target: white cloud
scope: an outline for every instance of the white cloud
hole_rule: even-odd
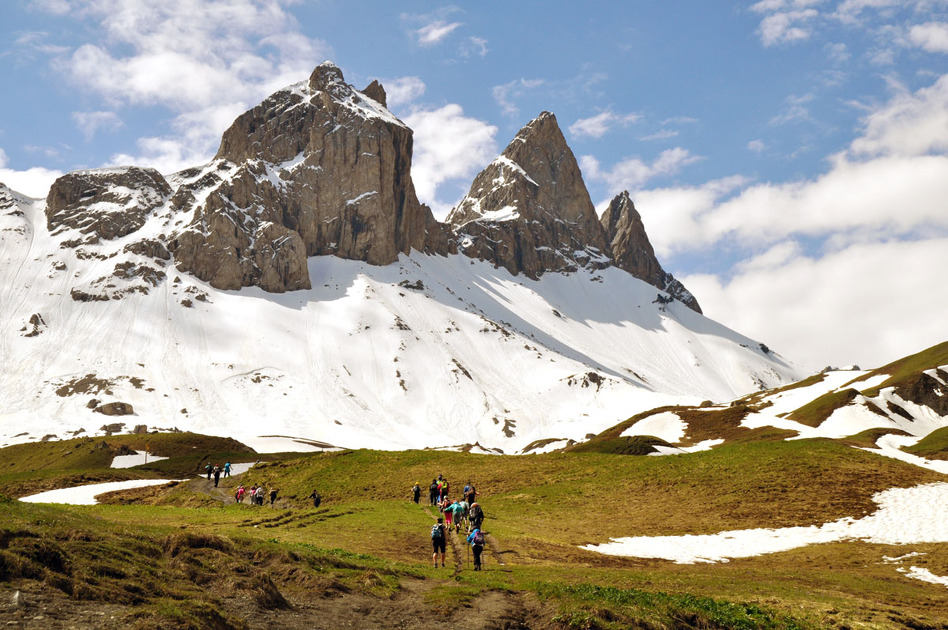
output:
[[[419,77],[413,76],[388,79],[381,81],[386,92],[388,108],[390,109],[411,103],[422,96],[426,90],[426,85]]]
[[[92,112],[73,112],[72,117],[77,126],[83,134],[87,141],[92,139],[99,130],[113,131],[121,127],[123,123],[120,117],[115,112],[109,111],[96,111]]]
[[[460,51],[461,56],[465,58],[476,56],[484,58],[488,54],[489,50],[487,46],[488,42],[486,39],[472,36],[467,39],[461,46]]]
[[[673,175],[686,165],[702,159],[693,155],[686,149],[678,147],[662,152],[652,163],[648,163],[638,158],[627,158],[619,162],[609,169],[603,169],[596,157],[585,155],[580,157],[579,162],[582,171],[587,179],[591,181],[599,181],[605,183],[610,195],[614,195],[624,190],[636,190],[650,180],[660,176]]]
[[[455,30],[463,25],[461,22],[453,22],[449,23],[442,20],[437,20],[415,31],[415,35],[417,43],[422,46],[429,46],[437,44],[443,40]]]
[[[744,265],[730,281],[708,275],[685,276],[679,279],[696,295],[707,315],[764,343],[785,356],[815,370],[828,365],[858,364],[863,367],[876,367],[946,340],[945,318],[932,315],[948,313],[948,292],[942,291],[938,279],[948,266],[948,238],[934,238],[917,241],[889,241],[857,244],[818,258],[804,256],[796,244],[782,244]]]
[[[573,136],[580,137],[586,136],[596,138],[600,138],[616,126],[626,126],[640,120],[641,116],[635,113],[620,115],[608,110],[592,117],[578,120],[569,127],[569,131]]]
[[[12,190],[33,198],[45,198],[53,182],[62,175],[62,172],[39,167],[35,167],[22,171],[8,168],[9,164],[9,159],[6,153],[0,148],[0,182]]]
[[[768,15],[762,19],[758,31],[763,45],[767,47],[780,44],[791,43],[808,39],[812,32],[806,24],[811,21],[819,15],[818,11],[811,9],[802,10],[779,12]]]
[[[864,119],[865,129],[863,135],[852,143],[850,151],[855,156],[892,155],[920,155],[936,151],[948,151],[948,75],[943,75],[932,85],[912,93],[901,91],[886,106],[868,114]]]
[[[118,155],[121,159],[153,159],[169,167],[189,155],[205,161],[213,152],[222,132],[233,121],[217,115],[223,109],[235,115],[274,91],[304,78],[326,57],[327,47],[321,42],[302,35],[294,18],[282,6],[292,1],[268,0],[88,0],[68,5],[70,17],[88,22],[96,43],[87,43],[54,60],[55,67],[82,91],[98,96],[112,112],[129,105],[161,106],[171,111],[173,135],[140,139],[143,156]],[[110,122],[104,119],[77,118],[88,134]],[[61,13],[67,9],[62,3],[36,3],[34,8]]]
[[[747,143],[747,148],[751,151],[759,154],[766,150],[766,144],[762,140],[756,139],[751,141]]]
[[[947,339],[944,315],[948,310],[948,295],[942,290],[944,269],[948,268],[948,216],[943,207],[948,194],[948,75],[915,92],[900,91],[887,103],[866,113],[863,132],[846,151],[829,159],[827,171],[819,177],[794,182],[752,184],[738,177],[695,187],[640,191],[635,198],[658,256],[713,250],[735,262],[723,264],[717,275],[678,275],[699,300],[706,314],[812,367],[856,362],[873,367]]]
[[[495,139],[497,128],[484,122],[464,115],[462,107],[456,104],[450,104],[437,109],[415,108],[404,120],[414,131],[414,153],[412,165],[412,177],[419,199],[430,205],[436,217],[443,220],[457,199],[444,201],[440,198],[439,187],[452,182],[468,185],[475,174],[499,154]]]
[[[913,26],[909,30],[908,36],[911,43],[929,52],[942,53],[948,53],[948,23],[938,22],[931,22]]]
[[[492,95],[495,101],[501,108],[504,115],[509,116],[517,116],[519,113],[519,109],[515,103],[515,99],[522,97],[528,91],[536,88],[544,84],[543,79],[527,79],[521,78],[502,85],[492,87]]]

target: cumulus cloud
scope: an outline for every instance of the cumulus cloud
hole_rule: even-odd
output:
[[[703,308],[711,317],[762,342],[814,371],[828,365],[858,364],[865,368],[878,367],[908,354],[945,341],[944,319],[931,314],[948,312],[948,295],[932,282],[948,265],[948,238],[932,238],[919,241],[889,241],[858,243],[820,257],[803,255],[797,243],[780,244],[742,265],[734,276],[726,280],[714,275],[692,275],[679,278],[700,300]]]
[[[688,150],[678,147],[662,152],[651,164],[638,158],[627,158],[617,163],[610,168],[604,169],[595,157],[588,155],[581,156],[579,163],[585,177],[592,181],[599,181],[605,183],[611,196],[625,190],[636,190],[650,180],[660,176],[673,175],[686,165],[701,159],[700,157],[692,155]]]
[[[9,188],[26,196],[36,198],[45,198],[53,182],[62,175],[62,172],[39,167],[35,167],[25,170],[18,170],[9,168],[9,159],[4,150],[0,148],[0,183],[4,184]]]
[[[944,199],[948,198],[948,75],[915,92],[902,91],[863,117],[862,132],[847,150],[830,158],[826,172],[817,177],[784,183],[752,182],[738,176],[698,186],[640,191],[635,198],[659,257],[723,251],[737,263],[724,263],[715,274],[692,274],[681,278],[711,317],[760,340],[811,367],[856,362],[873,367],[945,340],[944,313],[948,311],[948,297],[939,289],[948,260],[948,213],[944,213]]]
[[[818,12],[812,9],[808,10],[779,12],[768,15],[762,19],[758,31],[763,45],[768,47],[773,45],[791,43],[808,39],[812,33],[807,23],[817,16]]]
[[[495,139],[497,127],[464,115],[462,107],[456,104],[450,104],[437,109],[416,108],[403,119],[414,130],[414,153],[412,165],[412,177],[419,199],[430,205],[436,217],[442,220],[464,193],[460,193],[455,199],[442,200],[441,187],[451,183],[469,185],[475,174],[493,160],[499,153]]]
[[[596,115],[588,118],[578,120],[569,127],[570,133],[576,137],[587,137],[600,138],[617,126],[626,126],[635,122],[641,119],[640,115],[635,113],[625,114],[617,114],[608,110]]]
[[[426,85],[419,77],[412,76],[393,79],[381,80],[386,92],[388,105],[389,109],[396,108],[413,102],[424,94],[426,90]]]
[[[930,22],[913,26],[909,30],[908,37],[911,43],[929,52],[942,53],[948,53],[948,24],[940,22]]]
[[[277,89],[305,78],[329,51],[324,43],[301,35],[294,18],[284,10],[281,0],[208,0],[200,3],[187,0],[90,0],[80,3],[41,2],[33,7],[85,21],[98,32],[94,43],[83,44],[57,57],[54,65],[78,88],[99,97],[111,112],[129,105],[159,106],[171,110],[174,136],[141,138],[142,159],[156,158],[170,168],[183,166],[172,155],[210,157],[223,130],[231,122],[218,115],[222,109],[237,114]],[[110,123],[109,118],[79,117],[75,120],[91,134]],[[116,156],[141,162],[136,156]],[[193,128],[189,125],[210,125],[214,127]]]

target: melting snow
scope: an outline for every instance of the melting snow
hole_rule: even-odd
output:
[[[146,480],[131,480],[127,481],[103,483],[53,490],[21,498],[22,502],[41,503],[54,503],[78,505],[92,505],[98,503],[96,499],[98,495],[119,490],[123,490],[165,484],[174,481],[165,479],[155,480],[150,479]]]
[[[881,507],[874,513],[861,519],[846,518],[819,526],[739,530],[706,535],[619,538],[601,545],[587,545],[583,548],[609,555],[665,559],[681,564],[708,562],[726,562],[732,558],[743,558],[784,551],[813,544],[828,543],[850,540],[862,540],[870,543],[893,545],[948,542],[948,519],[944,518],[945,506],[948,502],[948,483],[936,483],[909,488],[894,488],[877,494],[872,498]]]

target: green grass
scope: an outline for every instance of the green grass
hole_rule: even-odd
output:
[[[404,598],[406,580],[421,585],[424,603],[446,619],[465,614],[484,597],[536,597],[542,620],[557,627],[808,628],[839,623],[853,627],[937,627],[934,620],[948,617],[948,593],[941,587],[905,579],[880,558],[904,553],[903,549],[855,542],[823,545],[714,565],[678,565],[664,561],[604,556],[579,547],[621,536],[699,534],[746,528],[816,525],[847,516],[859,517],[876,509],[870,497],[880,490],[942,480],[938,474],[826,440],[744,441],[687,456],[639,457],[599,452],[574,452],[512,457],[429,451],[383,452],[365,450],[309,454],[261,464],[240,481],[280,488],[280,510],[223,503],[205,496],[203,479],[171,489],[157,505],[41,506],[0,499],[0,585],[42,583],[75,600],[114,601],[129,606],[130,623],[155,626],[238,625],[232,603],[249,598],[269,610],[280,610],[281,597],[334,598],[357,592],[384,602]],[[434,511],[408,501],[409,489],[417,481],[425,486],[441,472],[456,491],[469,479],[477,485],[491,536],[483,572],[462,571],[454,577],[430,568],[429,530]],[[922,562],[938,575],[948,574],[948,545],[922,545]],[[325,498],[316,510],[307,497],[315,487]],[[224,585],[214,581],[220,575],[235,576]],[[44,468],[36,476],[61,474]]]
[[[876,386],[863,392],[868,397],[875,397],[879,395],[880,390],[890,387],[897,387],[909,379],[916,376],[923,371],[936,368],[940,366],[948,365],[948,342],[944,342],[915,354],[901,359],[874,370],[872,374],[886,374],[890,377]],[[852,385],[859,385],[855,381]]]
[[[819,397],[788,414],[787,418],[811,427],[818,427],[836,410],[846,406],[854,400],[860,393],[854,389],[848,388],[837,391],[829,392]]]
[[[948,427],[943,427],[932,432],[916,444],[903,449],[907,452],[927,459],[948,460]]]

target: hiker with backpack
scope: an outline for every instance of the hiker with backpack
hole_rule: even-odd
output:
[[[417,481],[413,487],[412,486],[411,493],[411,498],[415,504],[419,504],[420,497],[421,493],[421,487]]]
[[[446,522],[449,529],[454,525],[456,531],[460,532],[460,523],[463,516],[463,508],[459,501],[455,501],[446,508],[444,512],[446,516]]]
[[[481,526],[485,517],[483,510],[478,503],[472,503],[469,512],[469,522],[471,527],[475,529],[480,529]]]
[[[445,566],[446,543],[447,535],[443,522],[443,518],[439,517],[436,524],[432,526],[431,533],[431,537],[433,549],[433,564],[436,569],[438,565],[438,554],[440,551],[441,557],[441,567]]]
[[[467,537],[467,541],[471,546],[474,557],[474,571],[481,571],[481,555],[483,551],[485,540],[484,534],[479,528],[475,528]]]
[[[433,480],[429,488],[429,501],[431,506],[435,506],[438,502],[439,496],[438,497],[439,492],[437,479],[433,479]]]
[[[317,490],[314,490],[312,494],[311,494],[309,498],[313,499],[313,504],[314,508],[318,508],[321,503],[321,497]]]

